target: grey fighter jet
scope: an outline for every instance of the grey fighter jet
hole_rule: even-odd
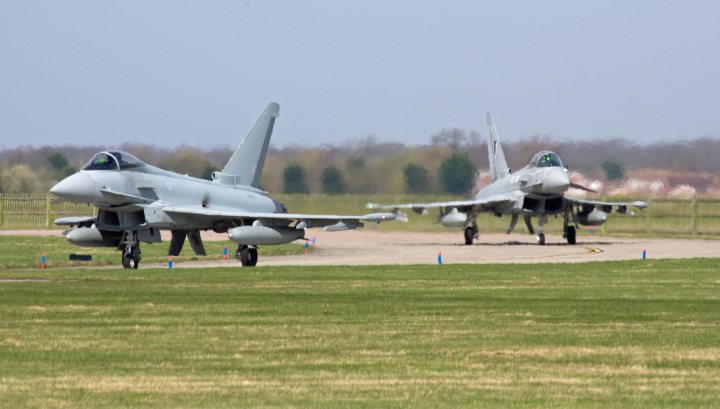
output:
[[[187,236],[194,253],[205,256],[200,230],[227,232],[230,240],[238,244],[236,256],[244,266],[255,266],[258,260],[257,246],[286,243],[305,238],[305,228],[322,227],[332,232],[363,227],[362,221],[379,222],[390,221],[402,216],[399,212],[366,214],[362,216],[291,214],[283,203],[274,200],[258,187],[274,124],[279,114],[279,104],[269,103],[253,127],[237,148],[221,172],[215,172],[210,181],[179,174],[154,167],[125,152],[111,150],[98,153],[78,172],[64,179],[51,188],[50,192],[60,198],[68,201],[93,204],[99,210],[96,217],[69,217],[56,220],[56,224],[77,227],[67,232],[67,238],[71,243],[81,246],[107,246],[122,249],[122,265],[126,268],[137,268],[141,258],[140,243],[157,243],[161,241],[160,230],[172,230],[169,255],[179,255]]]
[[[643,208],[647,207],[647,203],[640,201],[629,203],[596,201],[570,197],[565,194],[569,187],[594,192],[588,188],[571,183],[567,168],[556,153],[548,151],[542,151],[536,154],[528,165],[513,173],[508,166],[491,116],[488,112],[487,119],[489,135],[487,140],[489,167],[492,182],[480,190],[472,199],[456,201],[383,205],[369,203],[367,207],[375,209],[396,209],[409,208],[419,214],[427,214],[427,208],[439,208],[439,222],[446,227],[460,227],[464,229],[465,244],[471,245],[478,234],[477,217],[480,212],[492,213],[498,216],[510,215],[511,219],[507,233],[511,234],[521,215],[531,235],[535,232],[531,218],[537,217],[539,225],[537,240],[540,245],[545,245],[544,226],[549,215],[561,215],[563,219],[563,236],[569,244],[576,244],[576,229],[577,225],[596,226],[602,225],[612,211],[625,215],[634,214],[628,207]]]

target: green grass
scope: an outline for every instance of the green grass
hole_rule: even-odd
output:
[[[71,244],[63,237],[7,236],[0,236],[0,252],[3,256],[0,260],[0,268],[7,268],[40,267],[42,254],[46,254],[46,263],[49,268],[76,266],[86,266],[121,265],[121,253],[118,249],[105,247],[86,248],[78,247]],[[217,260],[223,258],[223,248],[227,246],[229,258],[233,258],[237,245],[230,241],[204,241],[207,256],[195,256],[187,241],[180,255],[172,258],[178,262],[193,260]],[[141,264],[167,262],[168,258],[167,254],[169,243],[141,244],[142,258]],[[302,244],[293,243],[284,245],[262,246],[262,256],[302,254],[305,250]],[[69,254],[88,254],[92,256],[92,261],[69,261]]]
[[[13,407],[529,407],[566,408],[587,407],[708,407],[720,405],[720,280],[717,260],[691,260],[550,265],[484,265],[328,267],[260,267],[253,269],[169,270],[2,270],[0,278],[48,279],[44,282],[0,282],[0,407]]]

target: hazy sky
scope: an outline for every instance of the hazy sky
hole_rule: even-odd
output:
[[[561,139],[620,137],[646,142],[720,135],[720,1],[623,1],[386,1],[163,0],[142,1],[0,0],[0,147],[67,143],[113,145],[129,142],[150,142],[164,147],[185,143],[205,148],[236,145],[268,101],[278,101],[282,111],[273,138],[274,145],[341,143],[373,133],[379,140],[427,144],[431,134],[449,126],[479,130],[485,136],[485,112],[493,111],[500,136],[511,141],[539,133]]]

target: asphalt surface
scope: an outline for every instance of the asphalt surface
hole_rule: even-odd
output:
[[[524,234],[491,234],[481,235],[472,246],[463,245],[462,232],[432,233],[384,232],[365,230],[338,232],[326,232],[319,230],[308,230],[307,237],[316,239],[314,251],[301,255],[268,257],[263,256],[262,245],[259,251],[260,255],[258,266],[285,265],[366,265],[389,264],[437,264],[440,253],[443,264],[473,263],[508,263],[519,264],[542,263],[575,263],[595,261],[642,259],[644,249],[647,259],[720,258],[720,240],[665,239],[653,238],[618,238],[599,236],[578,235],[577,245],[567,245],[560,235],[548,235],[545,246],[537,245],[535,236]],[[240,266],[236,260],[220,260],[214,261],[203,261],[174,263],[174,268]],[[60,230],[28,230],[24,231],[0,231],[0,235],[32,235],[61,236]],[[203,241],[226,240],[228,235],[202,232]],[[165,267],[165,264],[142,263],[140,268]],[[169,238],[169,233],[162,236],[166,242]]]
[[[281,265],[364,265],[387,264],[437,264],[439,253],[444,264],[472,263],[576,263],[594,261],[642,259],[644,249],[648,259],[666,259],[710,257],[720,257],[720,240],[657,239],[635,238],[617,238],[597,236],[579,236],[576,245],[567,245],[561,236],[548,235],[545,246],[537,245],[535,236],[516,234],[511,235],[499,234],[481,235],[474,245],[468,246],[463,244],[462,232],[448,233],[386,233],[367,231],[351,231],[330,233],[320,231],[315,233],[316,243],[315,250],[305,255],[263,257],[261,247],[258,266]],[[183,263],[188,267],[218,266],[237,265],[234,261]],[[310,231],[308,237],[314,234]]]

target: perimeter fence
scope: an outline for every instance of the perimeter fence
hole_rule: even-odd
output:
[[[720,236],[720,199],[696,197],[691,199],[679,199],[657,198],[648,200],[649,208],[637,211],[634,217],[618,215],[611,217],[605,225],[599,228],[602,233],[611,234],[686,236]],[[73,216],[88,216],[96,214],[96,209],[89,205],[59,201],[52,194],[2,193],[0,197],[0,230],[60,228],[54,225],[55,218]],[[451,196],[406,195],[367,196],[361,195],[301,195],[272,195],[277,199],[283,201],[293,213],[360,214],[368,211],[364,208],[368,201],[381,203],[422,202],[459,199]],[[411,223],[391,223],[383,224],[383,229],[411,231],[448,231],[437,223],[432,211],[425,218],[408,211]],[[504,232],[509,222],[509,217],[498,218],[492,215],[483,214],[477,219],[481,232]],[[549,232],[560,232],[562,222],[552,217],[547,227]],[[610,198],[606,197],[602,200],[623,200],[620,198]],[[518,223],[518,229],[522,228],[522,223]]]
[[[1,193],[0,198],[0,229],[38,229],[55,228],[54,219],[69,216],[88,216],[96,214],[95,208],[90,205],[59,201],[53,195],[46,193]]]

